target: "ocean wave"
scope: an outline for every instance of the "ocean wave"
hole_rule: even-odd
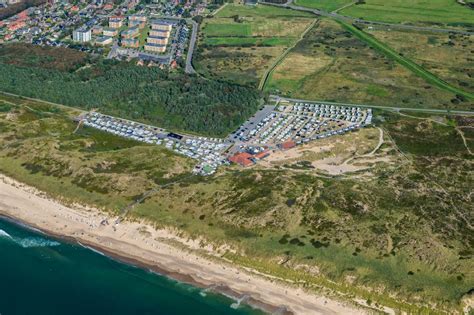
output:
[[[39,237],[32,237],[20,238],[12,236],[4,230],[0,229],[0,237],[3,238],[8,239],[19,245],[24,248],[46,247],[50,247],[59,246],[60,244],[59,242]]]
[[[61,244],[59,242],[45,239],[43,238],[37,237],[33,237],[31,238],[27,238],[16,240],[14,241],[18,244],[24,248],[45,247],[53,247],[58,246]]]
[[[9,234],[5,231],[1,229],[0,230],[0,237],[12,239],[11,235]]]

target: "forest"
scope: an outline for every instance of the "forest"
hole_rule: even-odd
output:
[[[21,60],[43,60],[37,63],[22,63],[15,59],[15,54],[5,52],[13,48],[7,45],[0,48],[0,84],[2,91],[76,107],[87,110],[95,109],[103,113],[144,122],[178,131],[187,131],[216,136],[222,136],[233,130],[255,112],[261,104],[262,96],[257,90],[229,83],[207,80],[194,76],[190,76],[180,73],[170,73],[155,67],[143,67],[127,62],[88,58],[80,61],[84,66],[78,68],[62,63],[55,64],[55,58],[59,58],[51,48],[46,49],[38,48],[30,50],[32,54],[39,55],[26,58],[22,53]],[[50,55],[48,59],[44,57],[45,52]],[[13,47],[16,51],[20,47]],[[62,58],[66,58],[63,53]]]
[[[23,0],[18,3],[9,5],[8,7],[0,9],[0,20],[2,20],[10,17],[28,8],[33,6],[37,6],[46,2],[46,0]]]

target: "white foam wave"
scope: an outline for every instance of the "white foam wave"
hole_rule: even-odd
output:
[[[31,238],[19,239],[15,239],[15,242],[24,248],[47,247],[53,247],[58,246],[61,244],[58,242],[38,237],[33,237]]]
[[[6,232],[4,230],[0,229],[0,237],[12,239],[11,235],[10,235]]]
[[[1,229],[0,230],[0,238],[3,238],[8,239],[19,245],[24,248],[45,247],[51,247],[58,246],[61,244],[58,242],[39,237],[34,237],[20,238],[12,236],[5,231]]]

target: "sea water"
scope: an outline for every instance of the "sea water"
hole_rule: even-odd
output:
[[[57,240],[0,217],[0,315],[23,314],[65,314],[69,315],[80,314],[157,314],[161,315],[200,314],[263,314],[240,303],[237,309],[233,300],[168,278],[149,271],[122,263],[80,245]]]

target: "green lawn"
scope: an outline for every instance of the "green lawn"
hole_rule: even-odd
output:
[[[241,37],[250,36],[252,32],[251,25],[247,24],[224,24],[218,23],[220,24],[207,24],[203,30],[207,36],[212,37],[219,37],[230,36]]]
[[[344,6],[353,2],[352,0],[298,0],[294,2],[297,5],[310,8],[321,9],[330,12],[338,9]]]
[[[437,23],[462,23],[474,25],[474,12],[466,6],[462,6],[454,0],[366,0],[364,4],[351,6],[341,11],[341,14],[369,20],[399,23],[408,22]],[[311,2],[310,0],[298,0],[305,1]]]

